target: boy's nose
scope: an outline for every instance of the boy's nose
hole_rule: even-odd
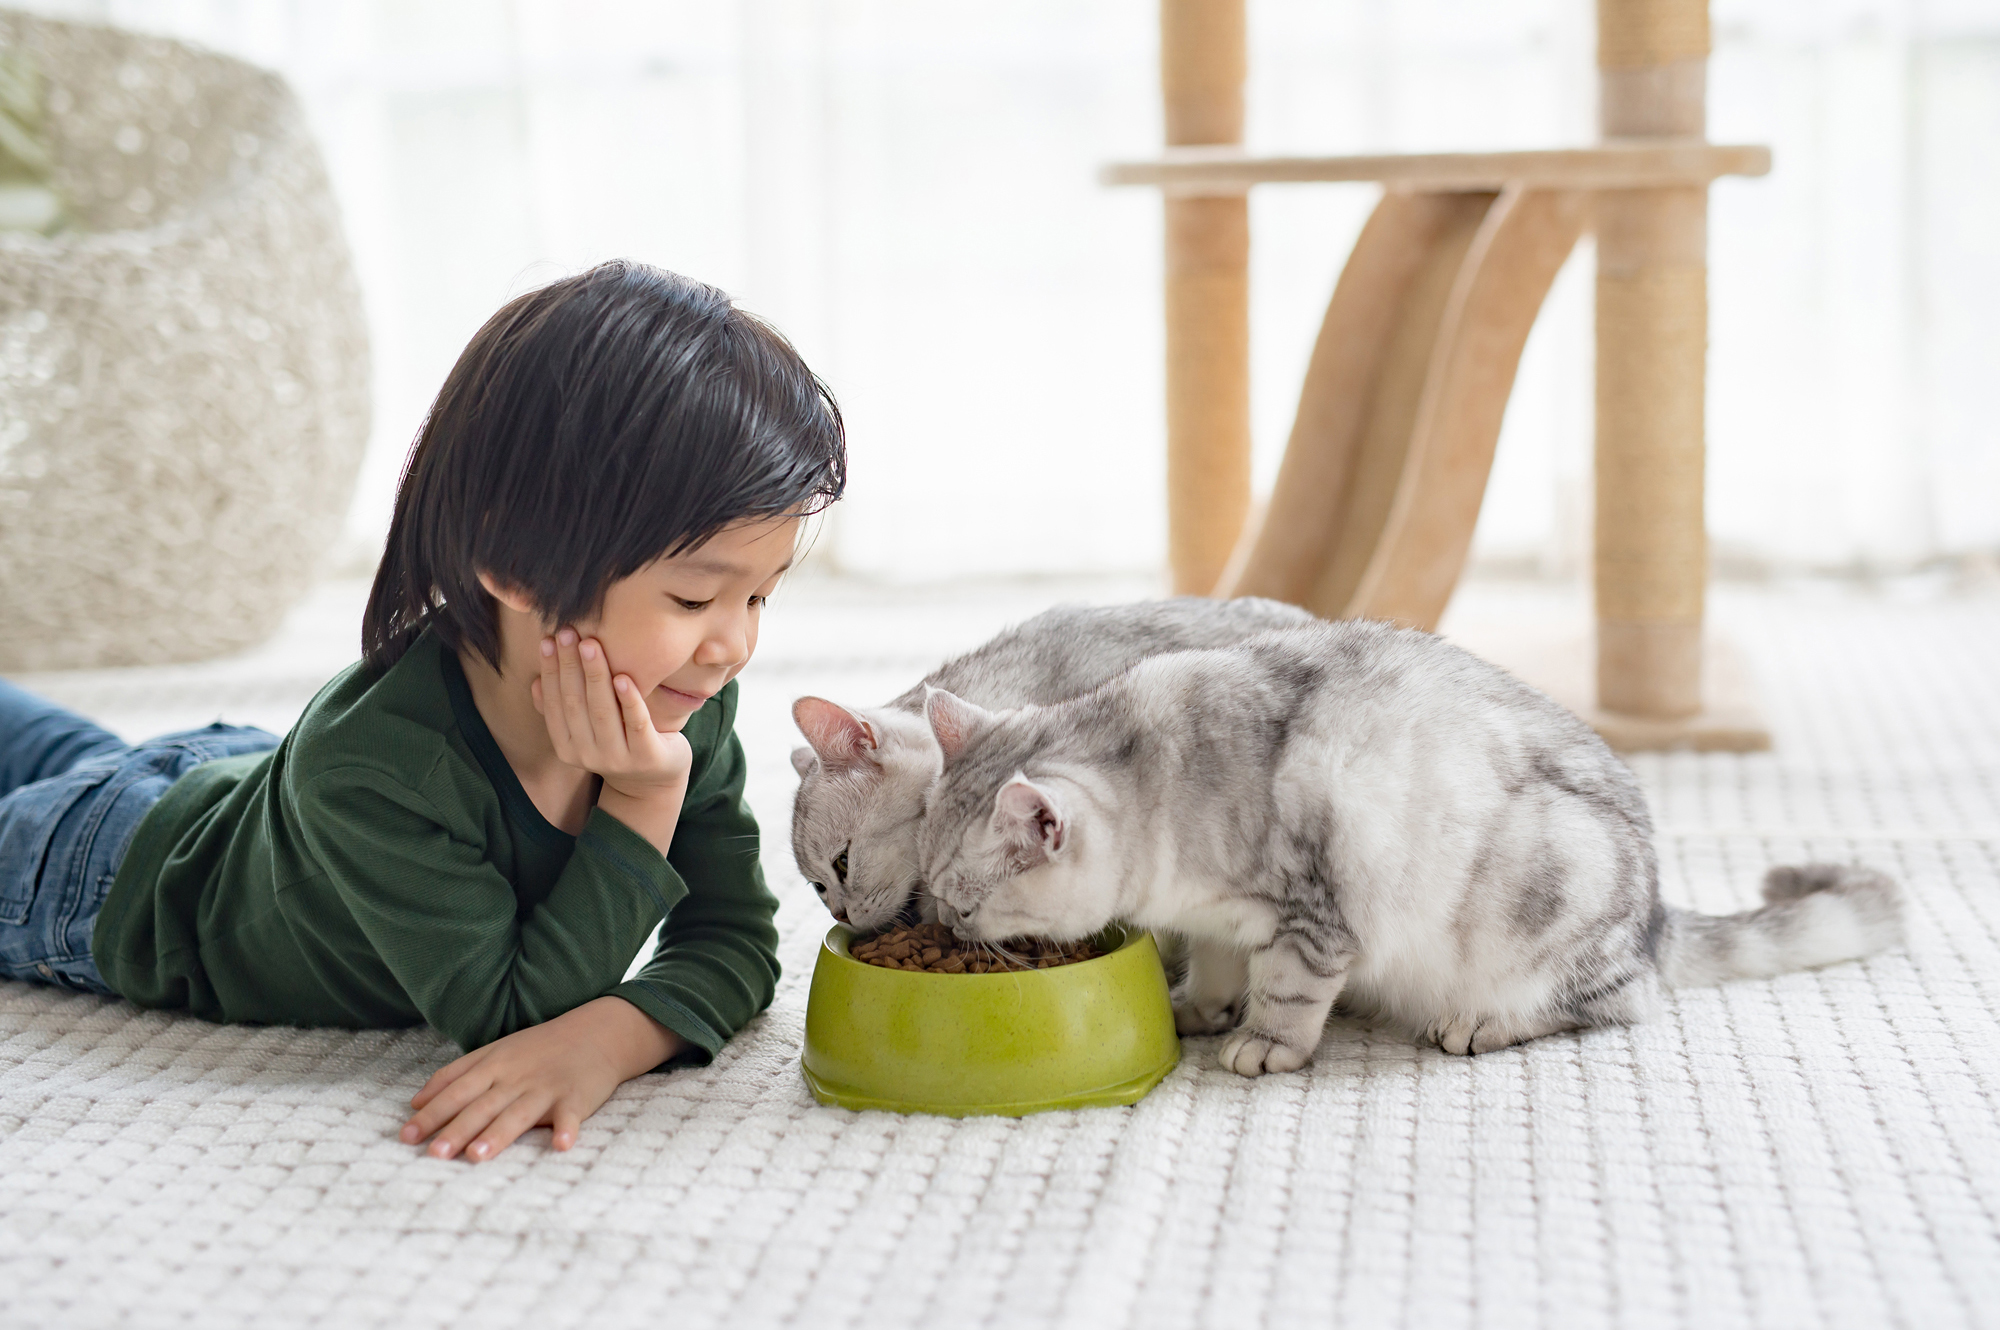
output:
[[[749,636],[742,628],[720,629],[705,636],[694,655],[696,663],[706,666],[731,667],[740,666],[746,662],[749,654]]]

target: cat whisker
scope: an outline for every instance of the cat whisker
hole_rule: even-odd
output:
[[[1002,959],[1010,968],[1034,968],[1032,961],[1013,952],[998,942],[984,942],[980,944],[997,957]]]

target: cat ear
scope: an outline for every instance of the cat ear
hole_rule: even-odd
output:
[[[796,772],[802,780],[811,773],[819,763],[814,750],[809,746],[799,746],[792,749],[791,760]]]
[[[1049,792],[1031,781],[1021,772],[1017,772],[997,793],[995,799],[995,822],[1002,834],[1022,851],[1030,864],[1038,863],[1061,851],[1066,840],[1066,819]]]
[[[867,721],[835,703],[820,698],[808,696],[798,699],[793,705],[793,718],[820,762],[832,768],[850,767],[873,755],[877,747],[877,737],[873,726]],[[799,757],[794,754],[794,765],[799,768]]]
[[[945,690],[926,686],[925,715],[947,764],[959,756],[973,737],[991,722],[993,714]]]

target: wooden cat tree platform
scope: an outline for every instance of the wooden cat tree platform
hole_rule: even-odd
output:
[[[1598,0],[1601,143],[1546,151],[1327,157],[1255,157],[1243,152],[1244,0],[1161,0],[1161,59],[1168,150],[1155,160],[1108,165],[1106,183],[1156,186],[1165,193],[1169,543],[1175,586],[1181,593],[1274,596],[1328,617],[1370,617],[1435,630],[1465,563],[1519,357],[1553,279],[1584,231],[1596,230],[1595,682],[1588,643],[1522,639],[1489,653],[1584,715],[1616,747],[1752,751],[1770,746],[1741,673],[1703,641],[1707,555],[1703,508],[1707,186],[1717,176],[1766,174],[1768,149],[1705,142],[1706,0]],[[1293,431],[1268,507],[1251,529],[1247,191],[1258,184],[1378,181],[1385,191],[1341,274],[1312,354]]]

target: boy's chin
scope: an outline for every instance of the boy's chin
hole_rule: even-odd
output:
[[[664,702],[649,698],[647,708],[656,731],[666,733],[681,731],[692,715],[694,710],[671,701]]]

